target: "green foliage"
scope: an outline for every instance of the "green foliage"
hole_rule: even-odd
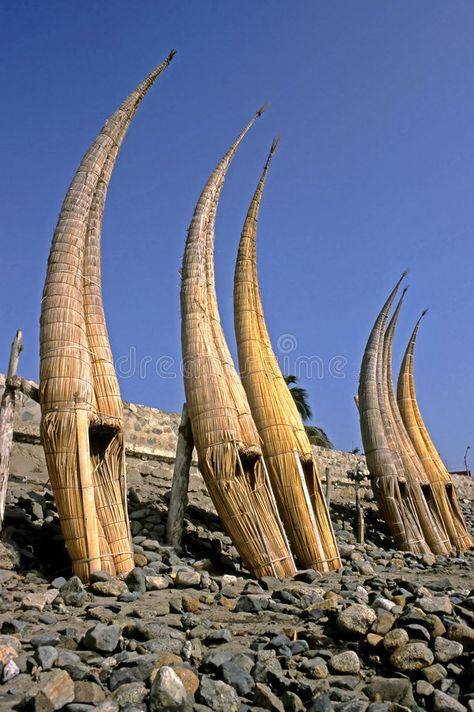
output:
[[[311,443],[315,445],[330,449],[334,447],[332,443],[329,439],[327,435],[322,428],[315,426],[310,425],[305,427],[306,432]]]
[[[287,384],[303,423],[307,423],[312,418],[312,411],[309,402],[309,396],[307,390],[295,385],[298,381],[297,377],[293,375],[288,375],[283,377]],[[309,439],[312,444],[330,449],[333,449],[333,445],[322,428],[312,425],[305,425],[305,429]]]

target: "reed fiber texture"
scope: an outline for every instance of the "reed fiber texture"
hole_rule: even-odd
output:
[[[127,516],[122,407],[118,383],[115,374],[103,309],[101,287],[100,239],[103,212],[107,188],[120,145],[143,98],[173,57],[174,50],[128,97],[106,123],[85,155],[71,183],[62,206],[52,242],[42,302],[40,332],[40,375],[41,433],[50,478],[59,513],[62,531],[75,574],[86,582],[93,571],[102,570],[113,574],[128,572],[135,565]]]
[[[241,378],[262,443],[263,454],[278,507],[294,555],[300,567],[312,567],[321,571],[337,570],[341,564],[334,534],[311,446],[295,404],[275,357],[265,322],[257,275],[256,252],[257,226],[261,201],[271,159],[277,147],[276,139],[272,145],[243,227],[236,264],[234,286],[234,319]]]
[[[258,435],[243,388],[234,366],[220,322],[214,280],[214,231],[218,201],[227,170],[244,136],[262,112],[262,107],[237,138],[211,175],[200,196],[189,228],[183,260],[181,296],[182,347],[184,380],[187,405],[200,469],[217,511],[245,564],[255,576],[271,575],[282,576],[292,575],[296,569],[276,507],[261,451]]]
[[[420,514],[425,518],[429,516],[429,512],[423,503],[423,495],[419,484],[414,477],[412,471],[404,470],[397,446],[384,394],[383,345],[385,328],[389,313],[404,274],[393,289],[378,316],[370,333],[364,354],[361,367],[358,398],[361,431],[364,448],[372,486],[378,505],[398,548],[419,553],[426,553],[431,551],[424,535]]]
[[[465,551],[473,546],[473,540],[466,527],[451,478],[435,447],[422,418],[416,396],[414,378],[414,352],[416,340],[421,320],[426,312],[422,313],[415,326],[405,352],[400,370],[397,388],[397,401],[400,414],[410,440],[419,458],[426,477],[425,489],[432,508],[437,510],[444,526],[449,550]]]

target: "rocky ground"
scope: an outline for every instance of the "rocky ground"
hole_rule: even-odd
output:
[[[300,711],[377,712],[425,709],[433,712],[474,710],[474,553],[459,557],[416,556],[394,550],[383,523],[369,504],[366,545],[354,544],[354,509],[349,505],[333,506],[332,513],[344,563],[343,571],[323,577],[311,570],[299,572],[293,579],[252,579],[242,567],[237,553],[212,513],[194,506],[188,509],[183,549],[178,552],[163,545],[167,497],[150,498],[146,491],[130,489],[129,500],[136,568],[123,580],[98,573],[87,587],[70,574],[51,494],[46,488],[30,492],[26,484],[12,488],[0,552],[0,710],[20,710],[80,712],[156,712],[178,710],[191,712]],[[474,508],[465,501],[466,516],[474,525]]]

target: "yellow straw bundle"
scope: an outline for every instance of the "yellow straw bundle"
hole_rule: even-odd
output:
[[[386,322],[397,291],[405,275],[402,275],[380,312],[371,331],[365,350],[361,367],[358,400],[362,438],[373,490],[379,507],[398,548],[421,553],[428,553],[431,549],[426,541],[420,515],[422,510],[424,523],[429,516],[428,510],[423,504],[423,495],[418,484],[411,471],[405,471],[396,446],[395,436],[391,430],[391,422],[384,394],[383,353],[383,342]]]
[[[52,242],[42,302],[40,337],[40,401],[42,414],[41,431],[49,473],[66,545],[76,574],[86,581],[92,571],[103,570],[112,573],[125,572],[133,568],[133,556],[126,509],[122,411],[118,382],[115,375],[103,310],[100,280],[100,238],[102,217],[107,187],[119,148],[138,107],[150,87],[172,59],[173,51],[132,93],[106,123],[81,162],[64,200]]]
[[[424,311],[414,328],[401,365],[397,389],[398,408],[412,444],[421,461],[425,473],[426,483],[425,488],[432,504],[432,508],[436,509],[444,524],[448,540],[448,546],[462,552],[473,546],[473,541],[466,528],[451,478],[434,445],[424,423],[417,402],[414,381],[414,350],[420,323],[425,313]]]
[[[332,526],[309,441],[294,402],[274,354],[264,318],[259,288],[256,261],[256,240],[259,209],[270,162],[278,143],[274,141],[246,218],[240,242],[235,272],[234,295],[234,316],[241,377],[262,443],[264,457],[280,514],[288,535],[293,553],[301,566],[326,571],[339,568],[341,564]]]
[[[217,511],[244,562],[256,576],[272,574],[278,576],[293,575],[295,568],[282,525],[275,510],[274,501],[261,453],[258,435],[243,388],[232,361],[220,323],[214,281],[213,252],[215,218],[219,197],[227,170],[241,141],[256,119],[262,113],[263,108],[253,118],[238,137],[210,177],[199,198],[188,233],[183,261],[181,297],[182,344],[186,398],[200,468]]]

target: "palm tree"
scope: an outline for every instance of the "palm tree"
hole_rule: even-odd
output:
[[[297,377],[293,375],[287,375],[283,377],[289,388],[298,411],[304,423],[306,423],[311,419],[313,414],[309,402],[309,398],[307,390],[301,387],[295,386],[298,381]],[[331,449],[334,447],[323,429],[317,426],[311,425],[305,425],[305,429],[309,439],[312,444]]]
[[[310,406],[308,393],[306,389],[300,387],[294,386],[298,380],[296,376],[292,375],[285,375],[284,379],[289,388],[298,411],[303,421],[306,422],[312,418],[312,411]]]

